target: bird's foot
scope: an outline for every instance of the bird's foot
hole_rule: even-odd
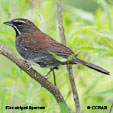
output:
[[[24,61],[27,65],[28,66],[28,70],[32,67],[30,62],[29,61],[25,59]]]
[[[48,79],[48,75],[44,75],[44,78]]]

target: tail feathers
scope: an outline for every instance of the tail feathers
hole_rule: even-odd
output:
[[[94,64],[90,63],[86,61],[81,60],[77,58],[75,59],[74,60],[75,63],[79,63],[90,68],[102,73],[109,75],[111,75],[109,74],[111,73],[106,70]]]

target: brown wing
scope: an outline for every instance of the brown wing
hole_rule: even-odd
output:
[[[29,34],[23,34],[25,35],[21,36],[23,40],[24,39],[23,43],[24,47],[31,50],[35,52],[39,52],[48,54],[48,51],[50,51],[60,56],[67,56],[67,57],[72,54],[74,53],[67,47],[62,44],[57,42],[49,36],[47,34],[40,32],[41,33],[37,32],[36,34],[36,32],[32,34],[27,35]]]

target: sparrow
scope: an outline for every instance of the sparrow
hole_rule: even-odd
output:
[[[67,63],[70,64],[81,64],[85,66],[95,70],[102,73],[109,75],[110,74],[107,70],[92,63],[90,63],[86,61],[79,59],[75,53],[69,48],[62,44],[56,41],[48,35],[40,30],[34,23],[27,19],[22,18],[18,18],[14,19],[3,23],[12,27],[13,27],[16,32],[16,39],[15,44],[16,42],[16,48],[18,52],[22,57],[28,61],[31,61],[35,63],[40,65],[40,67],[49,67],[50,69],[50,70],[47,75],[52,71],[53,71],[59,67],[59,65],[66,65]],[[62,57],[66,59],[68,59],[71,55],[75,54],[71,61],[66,62],[62,62],[55,58],[50,52],[51,52],[57,55],[58,56]]]

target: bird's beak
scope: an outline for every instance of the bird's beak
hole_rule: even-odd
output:
[[[13,26],[13,23],[11,21],[7,21],[7,22],[2,23],[8,25],[10,26]]]

